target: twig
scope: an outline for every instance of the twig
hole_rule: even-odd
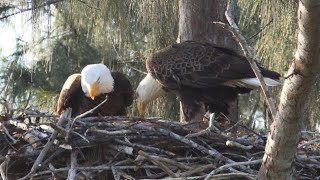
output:
[[[5,112],[4,116],[7,117],[12,117],[13,112],[12,111],[9,104],[8,103],[6,99],[1,97],[0,100],[0,104],[4,106]]]
[[[158,132],[166,136],[168,136],[174,139],[190,146],[204,153],[212,156],[226,163],[234,163],[234,161],[222,155],[221,153],[214,149],[213,148],[211,149],[210,150],[199,144],[191,140],[181,136],[171,131],[164,129],[152,126],[146,126],[142,124],[138,124],[131,127],[141,129]],[[253,174],[254,172],[254,171],[244,166],[240,166],[238,167],[242,170]]]
[[[118,171],[119,176],[122,176],[123,177],[127,180],[136,180],[136,179],[126,173],[122,171]]]
[[[43,161],[42,165],[46,165],[48,163],[54,158],[61,154],[62,153],[66,151],[65,149],[59,148],[59,149],[55,151],[44,161]]]
[[[316,139],[314,139],[306,142],[302,144],[299,144],[298,147],[299,149],[305,146],[307,146],[315,143],[320,141],[320,138]]]
[[[17,143],[17,140],[13,138],[10,134],[8,130],[3,123],[0,123],[1,128],[3,131],[11,141],[15,144]]]
[[[253,58],[252,52],[245,40],[238,27],[234,20],[234,18],[231,9],[233,8],[231,7],[235,5],[235,0],[230,0],[228,4],[227,9],[225,13],[225,15],[230,25],[230,26],[227,25],[221,22],[214,22],[212,23],[217,24],[228,30],[235,36],[239,43],[245,56],[252,68],[256,76],[260,83],[262,91],[263,92],[269,108],[272,115],[272,118],[275,119],[276,113],[276,107],[268,90],[265,82],[256,63]]]
[[[200,131],[192,134],[189,134],[185,136],[186,138],[197,137],[203,135],[204,135],[211,132],[214,128],[217,128],[215,127],[214,127],[213,123],[214,119],[214,115],[212,114],[210,114],[209,125],[206,129]]]
[[[246,146],[239,143],[233,141],[227,140],[226,143],[227,146],[231,147],[235,147],[245,150],[249,150],[253,148],[253,146],[252,145]]]
[[[144,121],[142,120],[149,121],[157,121],[161,119],[162,118],[156,117],[149,117],[144,119],[140,117],[136,116],[105,116],[103,117],[99,117],[99,121],[100,119],[104,121],[104,122],[107,121],[128,121],[132,122],[137,121]],[[81,118],[81,121],[84,122],[97,121],[97,117],[85,117]],[[171,120],[170,122],[172,122]]]
[[[136,68],[130,65],[126,62],[123,60],[123,58],[117,50],[115,46],[115,43],[112,39],[112,42],[113,48],[117,55],[120,59],[117,59],[120,61],[125,64],[130,68],[135,71],[139,73],[144,74],[146,75],[147,73]]]
[[[196,167],[191,170],[181,173],[180,174],[181,177],[187,177],[194,174],[204,172],[205,170],[215,168],[216,166],[212,164],[206,164],[208,165],[204,165],[202,166]]]
[[[193,168],[189,166],[179,162],[172,160],[174,159],[169,159],[164,157],[154,156],[155,155],[151,156],[153,158],[166,163],[169,164],[173,165],[179,168],[180,169],[185,170],[189,170],[193,169]]]
[[[94,128],[90,128],[86,131],[89,132],[93,132],[100,133],[108,135],[115,135],[124,134],[124,135],[128,133],[132,133],[132,132],[131,130],[127,130],[123,129],[125,130],[110,131],[104,130]]]
[[[222,166],[218,168],[217,168],[209,173],[204,180],[208,180],[213,177],[213,175],[217,173],[227,169],[231,167],[242,165],[253,165],[262,163],[262,159],[257,160],[244,162],[238,162],[230,164],[227,164]]]
[[[24,123],[17,120],[11,120],[4,122],[7,123],[17,127],[18,128],[22,130],[28,131],[29,130],[28,125]]]
[[[79,171],[96,171],[111,170],[111,166],[109,165],[99,165],[99,166],[81,167],[79,167],[75,168]],[[68,167],[64,167],[62,168],[52,169],[36,173],[35,173],[29,176],[32,177],[41,176],[41,175],[54,173],[65,172],[69,170],[69,168]],[[145,165],[139,166],[133,165],[130,165],[126,166],[118,166],[115,168],[120,169],[124,169],[122,170],[131,169],[137,169],[141,168],[146,169],[144,168],[151,169],[160,169],[160,167],[155,165]],[[173,167],[168,167],[171,168]]]
[[[254,180],[256,176],[250,174],[239,172],[241,173],[232,173],[220,174],[211,176],[210,180],[211,179],[218,180],[235,179],[241,179]],[[208,178],[204,179],[206,180]]]
[[[76,170],[77,164],[77,156],[78,152],[75,150],[76,151],[72,151],[70,157],[71,164],[70,162],[70,168],[68,172],[68,180],[74,180],[76,179],[77,169]]]
[[[120,177],[115,167],[113,166],[111,166],[112,173],[115,180],[120,180]]]
[[[40,167],[43,159],[47,153],[50,149],[53,144],[54,140],[57,138],[58,132],[56,131],[54,131],[50,138],[44,147],[35,161],[30,171],[27,175],[20,179],[21,180],[23,180],[29,178],[32,174],[33,173]],[[61,126],[67,119],[71,117],[71,109],[67,109],[60,117],[59,121],[57,123],[58,126]]]
[[[159,166],[163,171],[167,173],[170,177],[174,177],[174,178],[178,176],[173,172],[165,165],[159,161],[148,154],[140,150],[138,153],[139,155],[143,156],[154,164]]]
[[[94,112],[94,111],[105,103],[107,102],[108,98],[108,97],[107,95],[104,101],[103,101],[95,107],[77,116],[72,120],[71,124],[68,128],[66,138],[68,140],[70,135],[70,131],[72,128],[77,119],[79,119],[89,114]]]
[[[186,178],[181,177],[175,178],[167,178],[165,179],[174,180],[203,180],[204,176],[196,176],[192,177],[188,177]],[[152,180],[155,178],[150,179],[150,178],[146,179],[138,179],[141,180]],[[159,179],[158,177],[157,179]]]
[[[229,132],[235,128],[240,125],[240,122],[241,124],[244,120],[245,119],[241,119],[241,120],[232,125],[231,127],[223,131],[225,132]]]
[[[125,145],[135,148],[140,148],[144,150],[148,150],[153,152],[157,152],[163,154],[165,154],[170,156],[174,156],[177,154],[164,150],[154,147],[152,147],[136,143],[127,142],[119,139],[115,139],[115,142],[117,142],[123,145]]]
[[[46,0],[44,4],[43,2],[43,4],[36,7],[29,8],[25,9],[22,9],[19,11],[12,13],[11,14],[0,17],[0,20],[5,19],[11,16],[25,12],[29,11],[43,7],[54,4],[60,2],[65,1],[63,0],[58,0],[52,1],[54,0],[48,0],[47,2]]]
[[[273,19],[272,19],[267,23],[254,34],[252,36],[248,38],[249,41],[254,38],[254,37],[258,35],[264,30],[272,23],[273,23]]]
[[[104,101],[103,101],[95,107],[79,115],[74,118],[72,122],[71,126],[70,130],[71,129],[73,125],[76,120],[81,118],[89,114],[94,112],[94,111],[105,103],[107,102],[108,98],[108,97],[107,95]]]
[[[4,158],[6,159],[1,163],[0,168],[0,172],[2,180],[8,180],[7,176],[6,175],[6,171],[8,164],[10,160],[10,157],[8,155]]]
[[[98,10],[102,10],[99,8],[91,6],[87,3],[86,2],[81,0],[76,0],[79,2],[84,4],[88,7],[92,9]]]

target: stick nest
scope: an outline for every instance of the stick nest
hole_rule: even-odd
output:
[[[10,114],[1,117],[1,126],[2,132],[0,136],[1,142],[0,154],[1,160],[0,170],[2,179],[84,179],[88,178],[95,179],[161,179],[165,178],[178,179],[211,179],[255,179],[263,158],[266,136],[252,131],[244,130],[241,135],[233,135],[218,129],[216,120],[210,127],[206,122],[191,123],[187,124],[155,118],[125,117],[83,117],[75,119],[70,118],[70,110],[58,117],[34,111],[25,111],[15,118]],[[297,171],[297,176],[301,179],[314,179],[320,176],[320,161],[317,134],[304,133],[306,137],[300,143],[294,164]],[[39,120],[46,123],[38,123]],[[242,128],[238,125],[238,131]]]

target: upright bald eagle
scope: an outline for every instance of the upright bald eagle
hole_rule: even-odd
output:
[[[59,115],[67,108],[72,108],[72,117],[81,114],[95,107],[107,98],[107,102],[106,102],[92,113],[91,116],[95,116],[100,115],[105,116],[109,116],[126,115],[126,108],[132,104],[133,100],[133,90],[131,84],[124,74],[117,72],[111,72],[105,65],[101,64],[91,64],[83,68],[81,74],[74,74],[70,75],[63,86],[57,103],[55,109],[55,114]]]
[[[157,52],[147,59],[146,64],[148,74],[140,83],[137,89],[138,96],[138,109],[141,115],[144,115],[145,107],[148,103],[158,97],[166,90],[173,92],[181,102],[183,112],[187,121],[194,120],[196,114],[202,106],[206,107],[206,110],[211,112],[228,114],[228,101],[237,97],[238,93],[248,93],[253,89],[259,87],[259,82],[246,58],[229,49],[220,47],[207,43],[201,43],[188,41],[182,43],[169,46]],[[264,77],[265,82],[269,86],[274,86],[278,85],[280,76],[277,72],[271,71],[259,66],[261,73]]]

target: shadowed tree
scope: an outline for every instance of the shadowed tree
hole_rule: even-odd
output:
[[[268,138],[262,165],[259,171],[259,179],[280,179],[285,180],[296,179],[293,161],[297,148],[297,144],[300,136],[300,124],[306,117],[310,98],[309,94],[313,86],[319,75],[320,65],[320,40],[320,22],[319,18],[320,14],[320,2],[317,0],[299,0],[298,19],[298,46],[293,61],[290,66],[282,91],[277,116],[270,128],[270,132]]]
[[[241,53],[239,46],[235,39],[232,36],[230,32],[217,25],[215,25],[211,22],[227,22],[224,14],[227,6],[227,1],[221,0],[205,0],[201,1],[185,0],[179,0],[179,34],[178,41],[182,42],[190,40],[194,41],[205,42],[209,42],[213,44],[219,45],[221,47],[226,47],[232,49]],[[234,122],[238,120],[238,101],[239,100],[235,99],[229,102],[230,109],[230,114],[229,118]],[[204,106],[197,114],[197,120],[202,120],[205,111]],[[180,110],[180,121],[185,121],[182,110]]]

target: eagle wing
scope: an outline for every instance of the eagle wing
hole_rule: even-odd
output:
[[[239,55],[233,51],[228,49],[214,46],[208,43],[189,42],[191,41],[178,44],[175,44],[159,51],[147,60],[147,70],[165,87],[169,89],[179,89],[185,86],[198,88],[215,87],[220,85],[225,82],[238,79],[256,77],[245,57]]]
[[[133,102],[133,96],[134,92],[132,88],[132,86],[130,82],[124,74],[119,72],[112,72],[112,76],[113,76],[115,82],[114,91],[115,92],[119,94],[123,99],[123,100],[125,107],[126,107],[130,106]]]
[[[60,115],[65,109],[71,107],[73,110],[74,108],[74,102],[76,99],[77,93],[78,95],[81,90],[81,75],[77,73],[78,74],[74,74],[70,75],[64,84],[60,93],[58,101],[55,107],[54,113],[58,115]]]

